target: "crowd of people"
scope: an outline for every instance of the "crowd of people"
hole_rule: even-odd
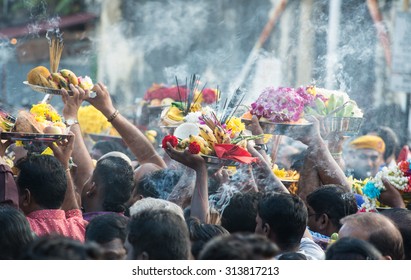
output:
[[[114,145],[97,143],[91,151],[86,147],[80,124],[73,121],[67,139],[48,144],[54,155],[49,155],[28,151],[15,153],[15,165],[11,169],[4,158],[8,150],[17,148],[8,141],[0,144],[0,259],[46,260],[51,259],[67,260],[71,259],[92,260],[109,259],[158,260],[354,260],[411,259],[411,214],[400,192],[387,180],[383,180],[385,190],[380,193],[379,201],[384,207],[365,212],[360,210],[364,200],[363,194],[354,191],[352,180],[362,180],[375,176],[383,167],[397,164],[400,152],[396,135],[388,127],[378,127],[364,135],[349,140],[341,135],[323,135],[320,119],[308,117],[313,124],[308,133],[291,135],[280,148],[277,164],[298,170],[300,175],[297,192],[290,191],[273,172],[269,149],[255,149],[262,139],[248,142],[247,150],[258,160],[250,164],[240,164],[232,174],[225,168],[211,168],[201,155],[179,150],[168,143],[166,149],[159,149],[148,140],[143,132],[117,110],[106,87],[99,82],[95,87],[96,96],[91,98],[88,91],[71,85],[72,96],[62,89],[63,115],[65,120],[77,120],[78,109],[87,101],[103,114],[121,136],[127,150],[123,151]],[[248,130],[255,135],[264,133],[257,118],[253,118]],[[408,153],[402,153],[403,159],[408,159]]]

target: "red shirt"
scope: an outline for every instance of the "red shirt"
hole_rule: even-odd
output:
[[[55,209],[48,209],[46,210],[42,210],[34,211],[30,213],[26,216],[30,224],[32,230],[39,236],[46,235],[52,233],[57,233],[61,235],[85,242],[85,230],[88,223],[87,221],[83,219],[81,210],[75,209],[67,211]]]

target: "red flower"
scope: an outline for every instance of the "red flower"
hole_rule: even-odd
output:
[[[216,95],[216,91],[212,89],[207,88],[202,91],[203,98],[203,102],[207,104],[212,104],[216,101],[217,97]]]
[[[178,143],[178,139],[175,136],[171,135],[167,135],[163,138],[162,143],[162,148],[165,149],[167,148],[167,144],[168,142],[174,147],[176,147]]]
[[[407,173],[405,172],[409,171],[409,162],[407,161],[400,161],[398,165],[400,169],[403,173]]]
[[[200,145],[196,142],[191,142],[188,147],[189,152],[192,154],[197,154],[199,153],[201,149]]]

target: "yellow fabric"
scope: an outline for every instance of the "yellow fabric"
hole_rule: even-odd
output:
[[[385,150],[385,144],[382,138],[372,135],[365,135],[354,139],[351,143],[350,141],[350,146],[356,149],[372,149],[382,154]]]

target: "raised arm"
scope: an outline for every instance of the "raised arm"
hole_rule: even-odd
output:
[[[77,193],[81,196],[85,182],[90,178],[94,169],[92,159],[88,151],[83,138],[80,126],[77,121],[78,117],[78,111],[83,101],[86,97],[88,95],[88,91],[85,92],[83,89],[69,85],[74,95],[69,96],[66,90],[62,88],[62,99],[64,103],[63,116],[67,123],[69,120],[76,121],[76,123],[70,125],[69,130],[75,135],[74,140],[74,148],[72,154],[73,160],[77,166],[76,173],[73,178]]]
[[[97,109],[111,122],[113,126],[121,136],[124,141],[136,157],[140,164],[149,163],[153,163],[163,168],[167,168],[166,164],[159,154],[155,151],[154,147],[141,131],[125,118],[121,114],[113,105],[110,95],[106,88],[101,82],[95,85],[95,89],[97,96],[93,98],[89,98],[86,100]]]
[[[172,147],[171,143],[167,143],[166,153],[173,159],[193,169],[196,173],[196,177],[195,186],[191,202],[191,217],[195,217],[199,219],[202,223],[207,223],[208,221],[209,206],[208,197],[208,180],[207,167],[204,160],[200,155],[196,154],[191,154],[187,149],[183,152],[178,151]]]
[[[17,208],[19,205],[18,191],[13,175],[12,171],[3,158],[5,154],[6,148],[10,145],[10,141],[2,142],[0,140],[0,204],[5,203],[10,204]],[[0,131],[1,134],[1,128]]]
[[[72,154],[74,146],[75,140],[75,136],[72,132],[68,132],[70,136],[67,141],[58,141],[55,146],[53,142],[49,146],[52,150],[56,158],[61,162],[63,166],[66,171],[67,183],[67,188],[66,192],[62,206],[62,210],[66,211],[76,209],[80,209],[80,202],[79,204],[80,195],[76,192],[72,178],[69,166],[69,160]]]
[[[327,145],[321,136],[319,126],[319,121],[315,118],[311,116],[307,116],[307,119],[311,121],[313,124],[308,132],[303,135],[301,134],[296,134],[292,135],[295,139],[300,141],[308,146],[307,151],[306,160],[311,166],[313,172],[317,172],[318,176],[320,180],[321,184],[337,184],[343,186],[347,192],[351,192],[351,187],[342,169],[341,168],[332,156],[329,150]],[[318,186],[311,186],[312,187],[320,187]]]

